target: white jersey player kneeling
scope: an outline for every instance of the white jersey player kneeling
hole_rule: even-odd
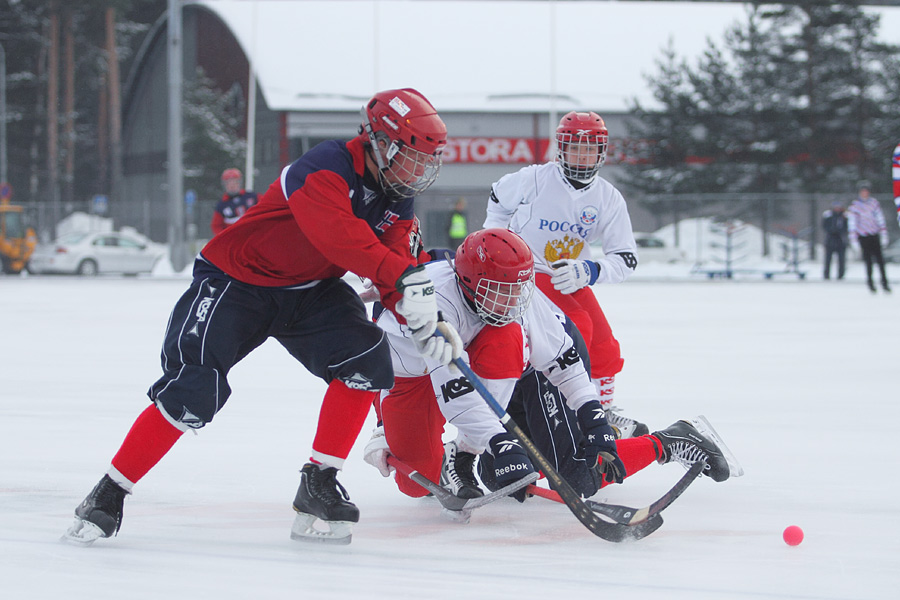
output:
[[[457,251],[454,264],[444,261],[428,263],[425,268],[434,286],[440,313],[458,336],[449,335],[451,345],[466,348],[463,357],[504,409],[528,364],[544,375],[561,393],[567,407],[573,411],[582,439],[576,458],[596,468],[605,481],[621,483],[626,476],[654,462],[707,460],[709,476],[720,482],[732,474],[720,448],[691,426],[673,436],[666,431],[617,441],[577,349],[558,317],[559,312],[534,285],[534,262],[531,250],[517,235],[505,229],[486,229],[469,235]],[[422,356],[406,327],[386,311],[377,317],[378,325],[388,333],[396,385],[376,405],[379,423],[365,451],[365,459],[387,477],[393,469],[386,460],[389,454],[434,482],[441,478],[443,484],[460,497],[473,498],[483,494],[474,476],[474,457],[486,451],[492,456],[492,484],[503,488],[535,471],[520,441],[508,433],[468,379],[452,367]],[[428,491],[398,471],[395,480],[400,490],[411,497],[423,497]],[[444,447],[442,437],[445,420],[458,428],[457,440]],[[523,501],[524,489],[513,495]]]

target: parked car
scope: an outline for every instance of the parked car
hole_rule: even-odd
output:
[[[883,255],[885,262],[900,263],[900,239],[898,239],[883,249]]]
[[[682,262],[686,260],[686,256],[683,250],[666,245],[664,240],[652,234],[647,233],[635,232],[634,235],[636,244],[639,263],[659,262],[670,263]],[[594,244],[598,251],[602,253],[602,246],[599,244]]]
[[[152,271],[156,263],[165,253],[165,247],[145,240],[139,237],[119,232],[100,232],[90,233],[78,232],[65,235],[51,243],[39,245],[32,256],[27,267],[30,273],[65,273],[89,276],[107,273],[120,273],[129,274],[148,273]]]

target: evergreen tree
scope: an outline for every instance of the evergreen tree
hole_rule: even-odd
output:
[[[889,181],[884,176],[886,162],[900,132],[895,109],[900,103],[900,79],[896,71],[898,48],[875,41],[880,18],[863,12],[857,4],[799,3],[749,8],[747,23],[734,25],[727,33],[722,51],[712,42],[694,67],[668,49],[663,54],[658,74],[647,79],[661,110],[649,110],[635,102],[633,114],[637,118],[630,134],[649,141],[638,163],[627,167],[626,187],[652,194],[850,190],[858,178]]]
[[[223,166],[240,165],[246,152],[246,141],[238,137],[239,128],[244,120],[245,106],[241,90],[236,87],[223,94],[215,86],[214,82],[204,74],[203,70],[198,68],[196,76],[185,84],[183,105],[184,123],[184,145],[185,189],[193,189],[203,196],[209,195],[208,190],[221,191],[220,177]]]
[[[126,72],[145,33],[166,8],[164,0],[84,0],[80,2],[49,2],[45,0],[16,0],[5,2],[0,15],[0,40],[6,52],[7,84],[7,138],[9,175],[18,202],[48,201],[47,97],[49,41],[48,37],[50,17],[55,12],[60,22],[60,44],[63,39],[62,26],[67,15],[71,15],[74,35],[74,76],[75,86],[74,127],[75,159],[74,200],[84,200],[99,192],[106,192],[98,173],[100,97],[107,70],[105,46],[105,14],[108,7],[117,9],[116,40],[122,74]],[[60,82],[59,112],[59,128],[63,121],[63,89]],[[64,65],[60,56],[60,79],[62,83]],[[65,158],[62,150],[59,155],[60,165]],[[64,145],[60,128],[60,147]]]

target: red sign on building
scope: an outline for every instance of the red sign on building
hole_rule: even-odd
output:
[[[499,163],[518,163],[529,164],[546,162],[549,158],[547,154],[549,143],[548,139],[522,138],[479,138],[453,137],[448,140],[442,156],[444,163],[494,164]]]
[[[495,137],[450,137],[443,153],[443,162],[459,164],[505,164],[510,163],[533,164],[545,163],[556,158],[547,154],[551,147],[548,139]],[[608,165],[641,163],[646,161],[641,154],[646,152],[646,142],[642,140],[615,139],[610,141],[606,161]]]

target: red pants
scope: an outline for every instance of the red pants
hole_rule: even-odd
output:
[[[411,378],[396,377],[394,387],[381,401],[379,414],[383,423],[386,440],[393,456],[435,482],[439,482],[444,453],[442,437],[445,420],[437,404],[430,376]],[[400,491],[412,497],[421,497],[427,495],[428,491],[397,471],[395,478]]]
[[[593,379],[612,377],[622,370],[624,362],[621,356],[620,346],[613,334],[610,326],[591,288],[583,288],[572,294],[562,294],[553,288],[550,275],[539,273],[536,276],[536,286],[573,321],[584,339],[588,349],[591,366],[590,374]]]

